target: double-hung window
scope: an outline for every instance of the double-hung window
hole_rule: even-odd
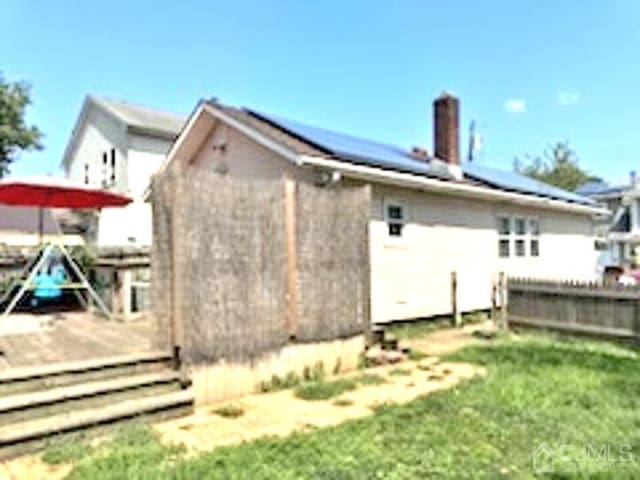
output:
[[[516,216],[514,219],[514,226],[515,256],[520,257],[526,256],[526,246],[527,226],[525,218]]]
[[[499,257],[504,258],[509,258],[511,251],[510,239],[511,235],[511,221],[510,217],[506,216],[498,216],[498,237]]]
[[[406,206],[401,202],[393,200],[386,200],[384,206],[384,212],[385,220],[389,237],[399,238],[403,236],[403,234],[406,222]]]
[[[501,215],[497,217],[498,243],[498,254],[500,258],[519,257],[536,257],[540,256],[540,226],[539,219],[535,217]]]
[[[540,242],[539,238],[540,234],[540,228],[539,219],[531,216],[528,220],[529,224],[529,230],[528,228],[529,236],[529,255],[533,257],[538,257],[540,254]]]

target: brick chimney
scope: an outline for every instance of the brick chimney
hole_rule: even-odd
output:
[[[434,152],[436,157],[452,165],[460,165],[459,146],[459,100],[454,96],[444,91],[434,102]]]

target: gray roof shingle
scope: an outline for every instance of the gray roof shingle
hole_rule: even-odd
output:
[[[123,101],[91,96],[92,100],[99,105],[126,124],[131,129],[144,134],[157,135],[171,139],[175,139],[179,134],[186,120],[186,116],[179,114],[137,105]]]

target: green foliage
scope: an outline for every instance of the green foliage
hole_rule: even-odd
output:
[[[174,448],[161,446],[154,437],[145,442],[111,443],[108,447],[94,450],[76,464],[70,479],[180,479],[197,478],[234,480],[249,479],[383,479],[398,480],[430,478],[537,478],[532,470],[532,451],[544,441],[550,445],[632,445],[636,462],[599,464],[605,469],[598,474],[560,469],[552,478],[594,478],[637,479],[637,449],[640,444],[640,394],[639,358],[636,351],[601,343],[526,337],[516,341],[507,339],[468,348],[448,358],[484,364],[488,369],[488,375],[418,399],[405,405],[380,404],[375,409],[375,415],[330,428],[298,433],[285,438],[267,438],[190,457],[179,456]]]
[[[411,375],[412,371],[411,369],[401,368],[396,368],[389,371],[389,375],[394,376],[407,376]]]
[[[453,324],[451,316],[443,316],[430,319],[428,319],[411,322],[407,322],[395,325],[393,325],[385,330],[385,333],[388,333],[401,340],[406,339],[416,339],[438,330],[446,328],[451,328]]]
[[[53,465],[69,463],[77,461],[91,453],[91,448],[87,440],[79,437],[78,438],[62,439],[54,439],[53,443],[49,446],[42,456],[42,460],[46,463]]]
[[[226,418],[237,418],[244,415],[244,409],[238,405],[234,405],[230,404],[231,405],[225,405],[212,410],[213,413]]]
[[[29,150],[42,148],[41,141],[42,133],[34,126],[27,126],[24,119],[26,107],[31,103],[30,96],[30,87],[24,82],[10,83],[4,80],[0,72],[0,178],[8,174],[10,165],[16,160],[20,152]]]
[[[295,391],[296,398],[297,397],[304,400],[326,400],[340,395],[348,391],[355,389],[358,385],[356,381],[352,379],[342,379],[329,382],[320,381],[304,383],[297,387]]]
[[[274,374],[270,380],[260,382],[258,386],[258,390],[263,393],[267,393],[285,389],[292,388],[298,385],[302,382],[311,382],[322,381],[325,377],[324,364],[320,361],[311,367],[305,366],[303,370],[302,377],[295,372],[288,372],[284,378]]]
[[[519,173],[541,181],[548,184],[570,191],[574,191],[582,185],[593,178],[584,170],[580,168],[578,159],[576,153],[572,150],[567,142],[558,142],[545,151],[542,157],[539,156],[533,157],[528,156],[526,164],[517,158],[514,161],[514,170]]]
[[[357,388],[364,385],[378,385],[386,382],[385,378],[376,374],[363,374],[359,376],[335,380],[328,382],[322,380],[313,381],[304,383],[297,387],[295,394],[297,397],[305,400],[326,400],[340,395],[346,392]]]
[[[267,393],[285,389],[292,388],[301,383],[301,377],[295,372],[289,372],[283,377],[273,374],[270,380],[261,382],[258,387],[259,391],[263,393]]]
[[[413,349],[409,351],[407,358],[411,361],[419,361],[427,357],[427,355],[420,351]]]

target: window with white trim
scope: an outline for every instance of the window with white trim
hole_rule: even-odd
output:
[[[499,257],[503,258],[507,258],[510,256],[510,252],[511,222],[510,217],[506,216],[498,216],[498,243]]]
[[[403,203],[395,200],[386,200],[384,206],[384,215],[388,233],[389,236],[399,238],[403,236],[403,233],[406,222],[406,208]]]
[[[530,256],[534,257],[538,257],[540,254],[540,242],[539,238],[540,234],[540,227],[539,218],[531,217],[528,219],[529,223],[529,252]]]
[[[527,217],[518,215],[514,216],[500,215],[497,218],[498,244],[498,254],[500,258],[519,257],[525,257],[527,256],[536,257],[540,256],[540,225],[538,217]]]
[[[515,256],[520,257],[526,256],[526,233],[527,235],[526,219],[523,217],[514,217],[514,224]]]

